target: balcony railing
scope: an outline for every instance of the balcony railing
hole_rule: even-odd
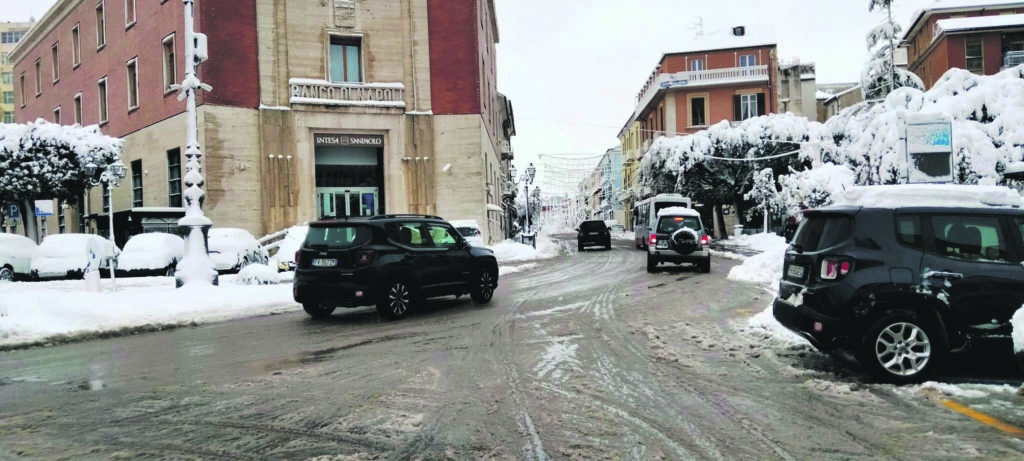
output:
[[[1024,51],[1009,51],[1004,56],[1004,68],[1014,67],[1019,65],[1024,64]]]
[[[294,78],[289,80],[291,97],[290,104],[350,106],[401,108],[406,106],[404,99],[404,83],[336,83],[315,79]]]
[[[644,91],[638,103],[635,114],[638,115],[652,101],[659,91],[680,88],[688,88],[768,81],[769,73],[767,65],[739,67],[693,71],[685,71],[672,74],[664,73],[659,75]]]

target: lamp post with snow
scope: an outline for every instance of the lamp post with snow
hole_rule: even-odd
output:
[[[125,178],[125,166],[120,161],[105,166],[98,178],[94,177],[99,168],[96,164],[91,162],[84,166],[84,171],[87,177],[92,178],[91,183],[93,187],[97,186],[101,184],[105,184],[107,189],[107,203],[109,223],[109,239],[112,245],[116,248],[116,244],[114,228],[114,208],[112,202],[113,193],[112,189],[118,187],[121,180]],[[113,287],[116,291],[116,282],[114,254],[112,253],[109,265],[110,275]]]
[[[530,217],[529,187],[533,181],[537,170],[531,162],[528,168],[527,168],[523,177],[518,180],[516,180],[517,169],[514,167],[510,168],[511,179],[513,183],[517,183],[521,182],[525,184],[526,202],[527,226],[526,230],[528,234],[532,228],[531,215]]]
[[[195,0],[182,0],[184,5],[185,65],[185,78],[181,84],[171,86],[179,91],[178,100],[186,100],[186,170],[183,180],[186,187],[183,193],[186,203],[184,217],[177,223],[188,232],[186,252],[175,273],[176,286],[181,287],[189,283],[217,285],[217,273],[214,269],[207,252],[206,236],[213,223],[203,214],[202,207],[205,196],[201,162],[202,154],[198,140],[196,94],[198,90],[212,91],[211,87],[201,82],[197,76],[197,67],[208,58],[206,35],[194,31],[194,10]]]

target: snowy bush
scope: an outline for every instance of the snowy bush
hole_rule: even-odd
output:
[[[238,272],[238,279],[240,283],[251,285],[268,285],[277,284],[279,281],[278,271],[276,269],[264,264],[250,264]]]

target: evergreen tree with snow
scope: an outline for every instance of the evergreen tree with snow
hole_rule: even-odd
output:
[[[890,93],[901,87],[910,87],[924,90],[924,85],[918,76],[911,72],[896,67],[895,60],[895,50],[902,28],[893,20],[891,7],[894,0],[869,0],[869,12],[878,9],[884,9],[886,13],[886,20],[871,30],[866,37],[867,48],[871,55],[868,63],[862,72],[860,84],[865,100],[882,99]]]

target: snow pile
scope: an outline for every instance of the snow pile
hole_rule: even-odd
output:
[[[969,389],[953,384],[945,383],[941,383],[933,381],[928,381],[918,385],[912,386],[906,390],[917,393],[925,391],[931,391],[940,393],[948,396],[964,398],[982,398],[988,396],[987,392],[976,389]]]
[[[763,234],[747,235],[730,238],[727,242],[739,244],[759,252],[760,253],[744,260],[742,264],[732,268],[728,276],[729,280],[769,285],[773,285],[781,280],[784,262],[785,252],[789,246],[783,238],[771,233]]]
[[[137,270],[153,270],[165,268],[182,259],[185,251],[184,241],[179,236],[163,233],[147,233],[134,236],[127,242],[124,249],[117,262],[117,269],[126,271]]]
[[[271,267],[276,267],[281,263],[294,263],[294,256],[305,240],[309,227],[308,225],[299,225],[289,228],[284,238],[279,244],[277,252],[270,263]]]
[[[277,269],[267,265],[261,264],[250,264],[239,271],[238,276],[238,280],[242,283],[250,285],[270,285],[279,283],[279,275]]]
[[[534,263],[527,263],[529,264],[524,264],[512,266],[499,266],[499,276],[503,276],[534,269],[538,267],[538,264]]]
[[[658,216],[679,216],[700,217],[699,212],[690,208],[682,207],[668,207],[662,209],[658,211]]]
[[[43,341],[57,342],[75,337],[88,338],[98,334],[135,329],[157,329],[166,326],[218,321],[295,310],[301,307],[293,302],[290,285],[253,286],[230,283],[233,279],[223,276],[219,287],[197,285],[175,290],[173,280],[167,277],[148,277],[119,280],[120,292],[84,292],[80,281],[5,284],[4,296],[0,297],[0,312],[7,312],[0,324],[0,344],[5,346]]]
[[[560,248],[556,243],[549,238],[537,236],[537,247],[536,249],[529,245],[526,245],[514,240],[505,240],[489,248],[494,252],[499,265],[504,265],[514,263],[554,258],[559,254]]]
[[[810,344],[807,340],[785,327],[774,318],[773,311],[773,306],[769,305],[766,309],[755,315],[748,320],[748,326],[767,332],[772,337],[781,340],[786,343],[795,344]]]
[[[1012,336],[1014,347],[1014,353],[1020,353],[1024,352],[1024,307],[1016,311],[1011,320],[1012,328]]]
[[[853,188],[835,197],[836,204],[876,208],[895,208],[911,206],[961,207],[1006,207],[1019,208],[1024,204],[1024,200],[1019,193],[1012,189],[1000,186],[934,185],[900,185],[898,186],[873,186]]]

